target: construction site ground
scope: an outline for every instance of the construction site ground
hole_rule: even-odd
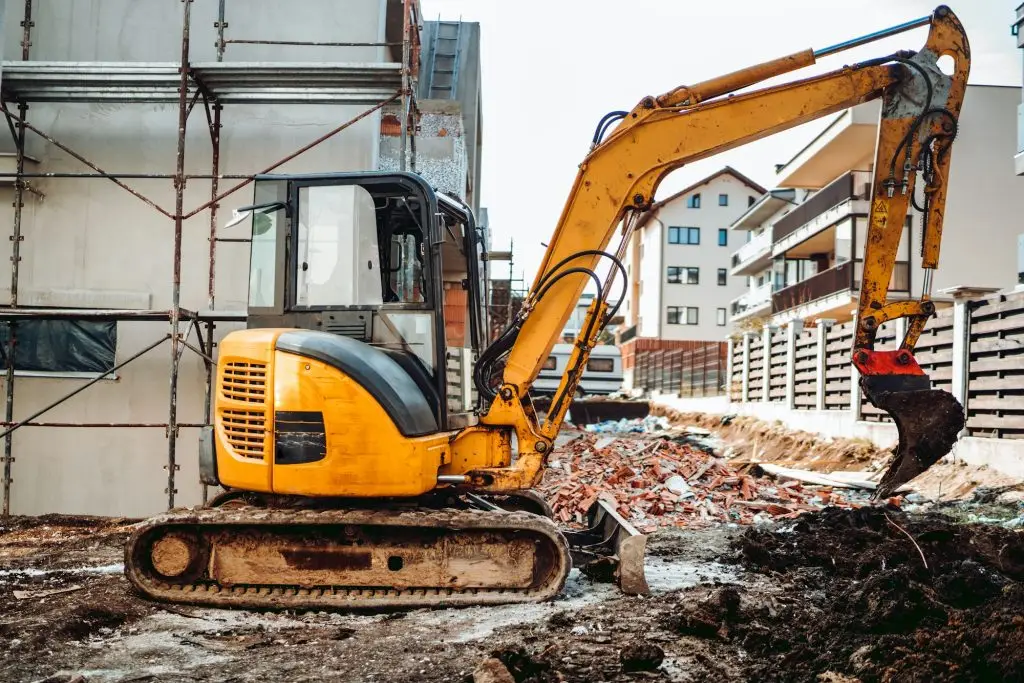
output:
[[[0,681],[473,681],[473,672],[488,657],[498,657],[517,681],[963,681],[1024,680],[1024,547],[1020,483],[993,472],[945,460],[915,482],[916,493],[874,505],[864,492],[783,483],[757,471],[756,462],[773,462],[820,471],[877,470],[889,455],[865,443],[821,440],[741,417],[723,425],[718,417],[671,414],[672,423],[708,429],[621,435],[567,430],[551,460],[573,464],[558,468],[561,480],[545,480],[546,496],[568,486],[599,486],[574,478],[594,469],[591,458],[610,458],[607,489],[626,510],[656,516],[646,552],[650,596],[623,596],[612,583],[592,580],[575,569],[559,599],[545,604],[378,613],[256,612],[152,604],[132,594],[123,575],[123,543],[134,520],[59,516],[0,519]],[[664,498],[675,472],[683,474],[688,493]],[[705,455],[713,465],[685,476]],[[658,496],[649,496],[632,481],[646,482]],[[658,469],[640,463],[644,457],[658,457]],[[555,507],[575,515],[569,502]]]

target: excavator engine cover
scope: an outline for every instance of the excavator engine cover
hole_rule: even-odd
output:
[[[883,476],[875,493],[876,498],[888,497],[901,486],[929,468],[950,451],[965,423],[964,408],[949,392],[931,388],[929,376],[923,375],[883,375],[862,377],[860,384],[863,392],[873,405],[887,412],[892,418],[898,429],[898,443],[893,460]]]

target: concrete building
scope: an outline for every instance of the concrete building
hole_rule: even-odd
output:
[[[720,342],[726,337],[729,303],[746,289],[746,280],[729,274],[733,235],[728,227],[765,192],[764,188],[731,167],[724,168],[657,203],[646,220],[634,233],[627,249],[625,262],[629,284],[621,313],[625,317],[620,338],[629,387],[632,354],[638,344],[650,349],[671,347],[690,342]]]
[[[8,423],[25,419],[156,343],[156,347],[42,416],[20,429],[4,440],[3,500],[13,514],[64,513],[146,515],[202,500],[196,461],[198,427],[207,422],[207,364],[183,344],[210,349],[199,336],[212,328],[212,342],[244,324],[248,287],[249,235],[223,226],[231,208],[252,202],[251,185],[209,204],[233,185],[272,166],[276,172],[372,171],[389,168],[381,133],[395,129],[381,109],[392,100],[416,111],[414,79],[402,94],[406,80],[422,71],[417,0],[318,0],[239,3],[216,0],[90,0],[83,2],[32,0],[31,22],[23,25],[26,2],[7,2],[2,16],[4,65],[0,81],[6,108],[61,144],[54,144],[25,128],[24,173],[68,174],[72,177],[24,177],[18,186],[9,175],[0,182],[0,206],[23,205],[0,215],[14,258],[0,257],[0,282],[13,283],[1,321],[19,314],[13,384],[4,380]],[[451,184],[424,161],[422,175],[471,202],[478,170],[480,124],[478,118],[460,128],[465,160],[434,155],[435,167],[463,164],[464,185]],[[2,172],[14,171],[18,131],[0,140]],[[186,100],[180,99],[183,24],[190,25]],[[228,179],[189,178],[178,195],[173,177],[181,149],[184,174],[225,174]],[[91,177],[101,168],[150,199],[157,209],[102,177]],[[352,46],[265,44],[269,41],[356,43]],[[181,342],[165,342],[173,319],[180,319]],[[189,114],[179,150],[179,113]],[[180,271],[174,267],[175,237],[180,237]],[[406,142],[417,143],[415,125],[406,130]],[[413,60],[403,69],[403,53]]]
[[[880,104],[877,100],[853,107],[836,116],[824,131],[777,170],[774,191],[763,196],[732,224],[732,232],[751,236],[733,255],[731,273],[748,278],[747,290],[730,304],[731,319],[736,327],[822,318],[841,322],[851,319],[859,292]],[[959,286],[996,290],[1013,286],[1017,280],[1017,258],[1012,246],[1019,230],[1015,219],[1024,209],[1024,202],[1008,149],[1013,149],[1020,88],[969,84],[962,109],[950,174],[939,267],[934,276],[932,294],[939,306],[952,302],[942,291]],[[919,257],[920,215],[911,208],[889,287],[890,300],[921,296],[923,275]]]

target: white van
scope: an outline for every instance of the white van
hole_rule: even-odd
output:
[[[591,352],[577,392],[577,396],[598,395],[608,395],[623,389],[623,376],[621,350],[615,345],[597,345]],[[561,343],[554,346],[551,353],[545,362],[533,386],[531,393],[542,396],[552,396],[558,387],[567,365],[573,348],[573,344]]]

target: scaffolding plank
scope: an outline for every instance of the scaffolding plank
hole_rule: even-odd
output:
[[[79,309],[57,308],[19,308],[0,308],[0,321],[9,321],[29,319],[42,319],[53,320],[86,319],[104,321],[131,320],[170,321],[171,310],[115,309]],[[189,320],[195,317],[195,313],[181,309],[180,320]]]
[[[272,103],[319,104],[375,104],[396,94],[402,87],[401,68],[399,63],[212,62],[191,64],[190,92],[195,92],[200,84],[213,98],[224,104],[268,104]],[[140,102],[177,103],[179,99],[180,71],[176,62],[96,62],[2,61],[2,90],[6,98],[26,102]]]

